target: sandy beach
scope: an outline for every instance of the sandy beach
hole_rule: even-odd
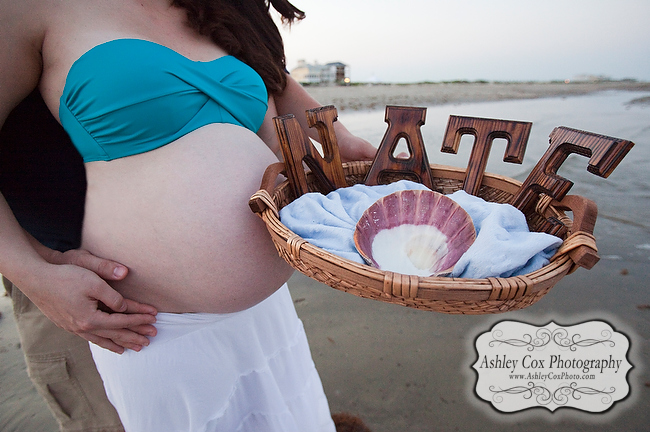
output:
[[[334,105],[338,111],[383,109],[387,105],[428,106],[520,99],[530,99],[574,96],[609,90],[644,91],[650,90],[650,83],[621,81],[603,82],[543,83],[463,83],[397,84],[364,84],[349,86],[307,86],[307,90],[316,100],[325,105]]]
[[[635,140],[638,147],[607,181],[582,181],[587,176],[584,159],[570,179],[577,181],[574,192],[595,200],[600,210],[596,234],[601,260],[591,271],[581,269],[563,279],[538,303],[522,311],[486,316],[458,316],[422,311],[363,299],[334,290],[297,272],[288,282],[297,310],[306,328],[315,362],[320,373],[333,412],[346,411],[360,416],[374,432],[504,430],[544,432],[550,429],[562,431],[647,431],[650,424],[650,310],[649,281],[650,229],[645,219],[649,213],[650,191],[647,176],[650,159],[647,148],[650,126],[650,83],[624,82],[595,83],[469,83],[390,85],[360,85],[345,87],[306,87],[320,103],[335,105],[339,111],[349,113],[369,111],[379,126],[378,137],[384,129],[382,109],[387,105],[462,107],[472,103],[575,97],[598,94],[605,91],[630,92],[629,97],[618,98],[635,109],[635,120],[628,122],[621,138]],[[630,362],[635,366],[629,374],[630,395],[605,413],[592,414],[572,409],[560,409],[552,413],[542,407],[510,415],[498,412],[474,394],[476,375],[470,366],[476,359],[474,339],[504,318],[542,325],[552,320],[569,324],[595,319],[605,320],[631,339]],[[0,430],[4,432],[54,432],[58,428],[27,376],[8,296],[0,297]],[[530,149],[534,161],[544,149],[544,135],[565,120],[544,116],[540,147]],[[495,105],[484,105],[485,110],[493,110]]]

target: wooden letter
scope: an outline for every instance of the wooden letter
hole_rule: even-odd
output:
[[[386,106],[385,120],[388,124],[388,128],[380,145],[376,155],[364,181],[365,185],[375,185],[387,183],[391,174],[398,174],[403,178],[410,178],[433,189],[433,181],[420,129],[425,121],[426,108]],[[404,159],[394,157],[395,149],[402,138],[406,141],[410,155]]]
[[[624,140],[573,129],[561,126],[554,129],[550,135],[550,144],[548,149],[531,172],[513,199],[512,204],[526,214],[534,207],[539,195],[545,193],[560,202],[574,184],[570,180],[557,175],[557,171],[570,154],[574,153],[589,157],[588,171],[601,177],[608,177],[634,145],[634,143]]]
[[[335,134],[333,128],[333,123],[337,118],[336,109],[332,106],[313,109],[306,112],[309,124],[317,128],[323,147],[323,157],[315,148],[295,117],[291,114],[273,118],[285,162],[287,176],[294,190],[296,198],[310,191],[307,182],[306,173],[303,167],[303,163],[309,167],[316,178],[320,193],[326,194],[338,188],[347,186],[342,166]]]
[[[469,134],[475,137],[474,145],[468,163],[463,189],[469,194],[477,195],[480,189],[493,141],[498,138],[507,139],[507,145],[503,160],[505,162],[521,164],[523,159],[532,124],[529,122],[511,121],[450,115],[441,150],[443,152],[456,154],[458,150],[462,136]]]

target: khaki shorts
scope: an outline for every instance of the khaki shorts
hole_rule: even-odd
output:
[[[118,432],[124,431],[118,415],[106,396],[103,384],[92,359],[87,341],[56,326],[11,282],[3,278],[4,285],[13,302],[14,313],[27,366],[28,373],[37,390],[44,398],[59,424],[61,431]]]

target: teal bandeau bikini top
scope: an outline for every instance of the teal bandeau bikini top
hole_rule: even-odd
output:
[[[98,45],[81,56],[72,66],[68,74],[60,102],[59,115],[62,124],[86,162],[105,161],[142,153],[161,147],[203,126],[213,123],[227,123],[240,125],[256,133],[262,123],[267,109],[267,92],[261,77],[249,66],[231,56],[224,56],[208,62],[193,61],[162,45],[139,39],[118,39]]]

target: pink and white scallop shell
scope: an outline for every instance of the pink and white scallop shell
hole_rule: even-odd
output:
[[[448,274],[459,259],[469,248],[476,238],[475,229],[470,216],[456,202],[440,193],[427,190],[402,190],[389,195],[378,200],[365,211],[357,224],[354,235],[355,246],[367,263],[382,270],[428,277]]]

